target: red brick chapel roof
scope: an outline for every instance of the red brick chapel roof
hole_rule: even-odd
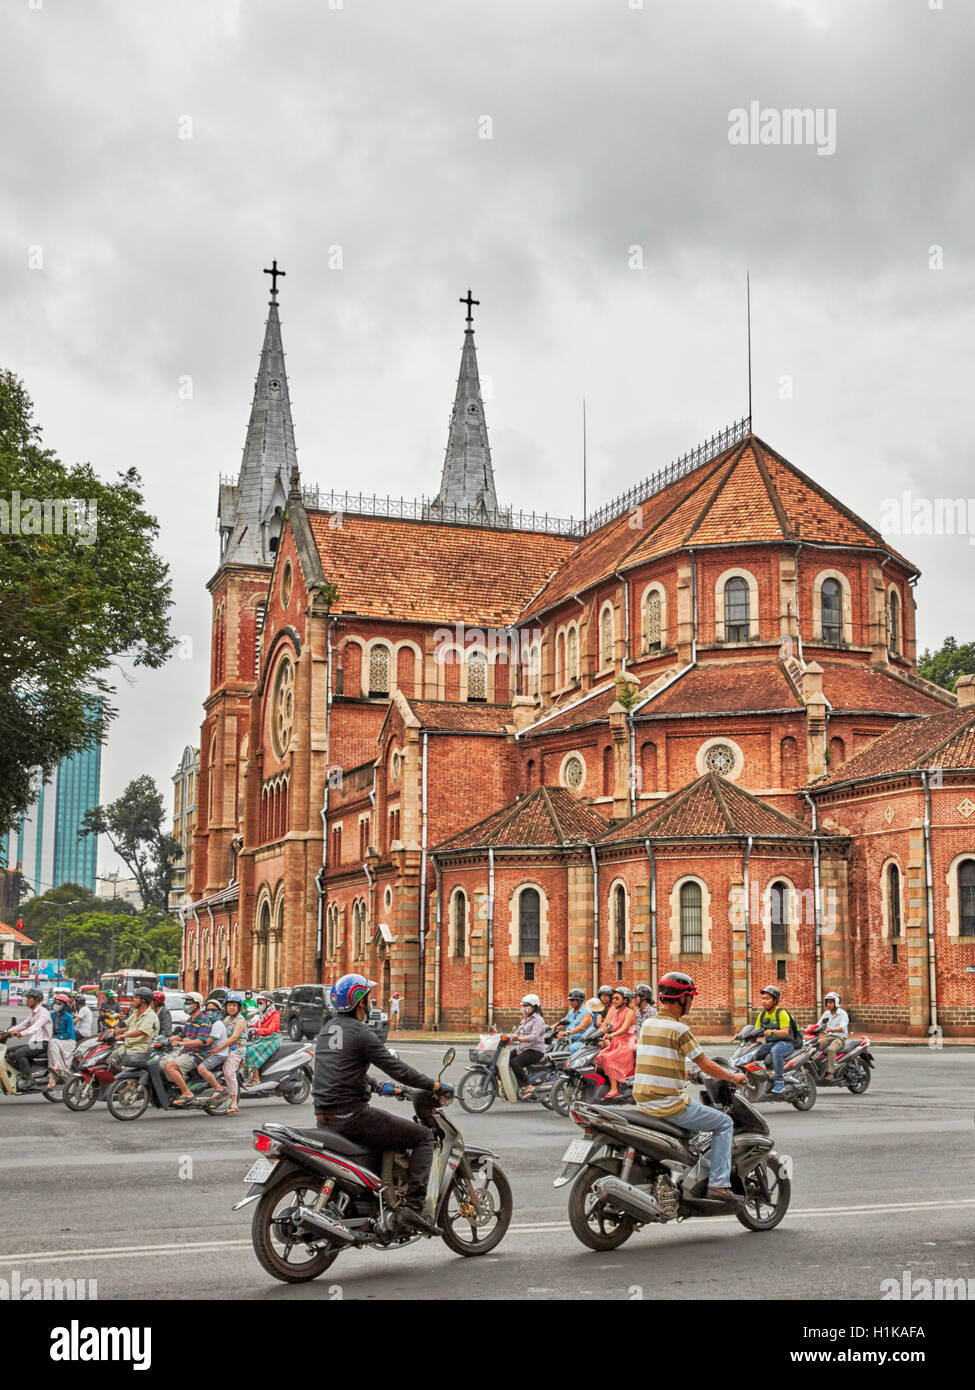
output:
[[[605,818],[590,810],[565,788],[543,786],[435,846],[436,851],[457,850],[486,847],[555,847],[578,841],[591,842],[599,838],[606,826]]]
[[[967,706],[943,710],[928,717],[897,725],[880,736],[861,752],[851,757],[815,784],[815,788],[887,775],[914,769],[975,769],[975,707]]]
[[[810,838],[813,832],[805,823],[777,809],[714,772],[708,772],[678,791],[605,834],[601,843],[606,844],[644,838],[684,838],[725,836],[787,839]]]

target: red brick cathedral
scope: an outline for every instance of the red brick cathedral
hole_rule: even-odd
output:
[[[570,987],[654,980],[673,967],[695,976],[702,1031],[739,1025],[768,981],[807,1019],[828,989],[838,989],[860,1027],[895,1033],[975,1033],[975,677],[962,680],[956,697],[916,676],[914,565],[857,516],[740,422],[579,524],[512,510],[497,500],[467,295],[468,319],[440,489],[431,501],[311,493],[299,478],[275,287],[272,296],[239,478],[219,486],[220,562],[212,581],[212,668],[203,724],[191,906],[182,909],[185,987],[299,985],[359,970],[403,995],[406,1024],[471,1029],[510,1019],[528,989],[556,1012]]]

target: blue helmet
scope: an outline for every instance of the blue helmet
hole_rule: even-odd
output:
[[[236,1002],[240,1006],[243,1001],[243,995],[238,991],[228,991],[223,1002],[225,1006],[231,1002]]]
[[[334,1009],[340,1013],[353,1012],[361,1001],[366,998],[370,990],[376,987],[376,983],[359,974],[349,974],[340,978],[332,987],[330,993],[330,1001]]]

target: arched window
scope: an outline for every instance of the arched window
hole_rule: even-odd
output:
[[[830,762],[833,767],[838,766],[845,761],[845,744],[843,739],[837,736],[830,739],[829,744]]]
[[[564,633],[559,633],[556,640],[556,687],[561,688],[568,680],[566,661],[566,641]]]
[[[487,662],[482,652],[470,652],[467,658],[467,702],[487,702]]]
[[[603,754],[603,796],[613,796],[614,786],[613,747],[610,745],[605,748]]]
[[[337,694],[355,698],[361,696],[362,678],[362,650],[358,643],[349,641],[342,650],[340,666],[337,673]]]
[[[568,630],[567,639],[567,664],[569,681],[577,680],[579,675],[578,652],[578,629],[574,626]]]
[[[821,592],[821,615],[822,637],[824,641],[838,643],[843,639],[843,613],[842,608],[843,598],[842,587],[838,579],[828,578],[823,582]]]
[[[662,646],[662,602],[660,590],[654,589],[648,592],[645,600],[644,611],[644,650],[651,653],[660,651]]]
[[[680,918],[681,954],[699,954],[702,950],[702,896],[700,884],[689,880],[680,887]]]
[[[624,956],[626,949],[626,893],[622,884],[617,884],[614,890],[613,901],[614,953],[617,956]]]
[[[771,953],[785,953],[788,949],[788,884],[781,882],[775,882],[771,885],[770,898]]]
[[[215,734],[210,743],[208,766],[208,823],[212,826],[215,822],[216,811],[215,800],[215,786],[217,751],[217,739]]]
[[[532,644],[530,651],[528,678],[528,692],[534,700],[540,698],[541,684],[541,644],[537,641]]]
[[[746,580],[740,577],[734,577],[726,581],[724,592],[725,610],[725,642],[747,642],[750,634],[750,613],[749,590]]]
[[[411,647],[402,646],[397,653],[396,670],[396,687],[407,696],[412,697],[418,693],[415,688],[416,654]]]
[[[889,594],[888,607],[888,646],[891,653],[898,656],[901,651],[900,601],[896,590],[892,589]]]
[[[390,653],[388,648],[382,645],[376,645],[370,650],[368,677],[369,686],[368,693],[370,697],[376,697],[389,696]]]
[[[975,859],[967,859],[962,861],[958,868],[959,910],[959,935],[963,937],[975,937]]]
[[[600,669],[604,669],[613,663],[613,611],[610,605],[606,605],[603,609],[600,618],[599,638],[600,646]]]
[[[466,897],[463,890],[457,889],[454,896],[454,922],[455,956],[462,959],[466,953]]]
[[[890,864],[887,871],[888,925],[889,936],[893,939],[901,936],[901,907],[900,872],[896,864]]]
[[[641,746],[640,761],[641,791],[652,792],[657,790],[657,750],[654,742],[646,742]]]
[[[519,895],[519,954],[523,956],[536,956],[540,954],[540,896],[535,888],[524,888]]]
[[[535,783],[535,760],[529,759],[526,765],[526,789],[530,791],[533,787]]]

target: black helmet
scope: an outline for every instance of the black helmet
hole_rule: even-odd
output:
[[[691,977],[681,972],[673,971],[664,975],[658,982],[658,996],[663,1001],[672,1001],[685,1002],[696,996],[697,990]]]
[[[650,985],[645,983],[641,983],[636,986],[634,991],[635,995],[643,999],[651,1004],[654,1002],[654,996]]]
[[[25,1001],[32,999],[32,998],[42,1002],[44,997],[43,992],[39,989],[33,987],[25,991],[24,996]]]
[[[782,991],[775,985],[771,985],[764,988],[761,992],[762,995],[771,995],[777,1004],[780,999]]]
[[[612,995],[613,991],[613,987],[607,984],[601,984],[598,988],[597,993],[597,997],[605,994]]]
[[[578,988],[575,988],[569,991],[568,998],[570,1001],[579,1002],[583,1002],[585,999],[585,994],[583,990]]]
[[[631,1002],[633,997],[633,991],[623,984],[617,984],[614,989],[614,993],[620,994],[626,1003]]]
[[[153,991],[146,987],[139,987],[133,991],[133,998],[142,1000],[148,1005],[152,1004],[153,1000]]]

